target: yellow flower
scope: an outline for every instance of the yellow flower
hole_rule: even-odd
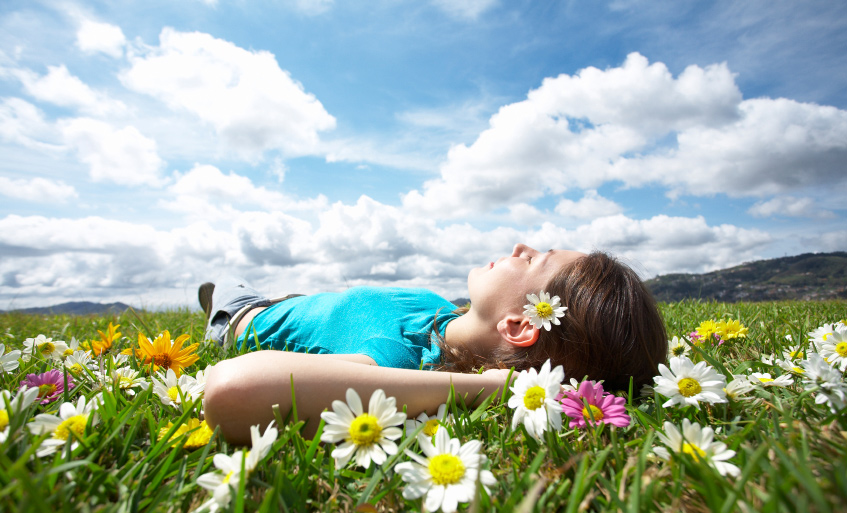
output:
[[[114,325],[110,322],[106,334],[102,331],[98,330],[100,336],[100,340],[92,340],[91,343],[92,352],[97,356],[110,349],[113,343],[120,338],[121,333],[116,330],[121,326],[119,325]]]
[[[148,365],[152,363],[154,372],[161,368],[166,370],[171,369],[175,372],[176,376],[180,376],[183,368],[192,365],[200,358],[194,353],[200,344],[196,343],[183,348],[182,343],[189,339],[189,335],[185,334],[178,337],[171,343],[170,333],[166,330],[151,343],[143,333],[139,333],[139,343],[144,365]]]
[[[730,319],[726,321],[720,321],[717,325],[716,331],[721,338],[726,340],[741,337],[746,337],[747,335],[748,329],[738,321]]]
[[[195,418],[191,418],[185,423],[180,425],[174,433],[170,436],[169,441],[175,441],[187,433],[189,433],[183,442],[183,447],[188,450],[195,450],[208,444],[213,435],[213,431],[210,429],[205,420],[201,421]],[[157,440],[161,440],[173,426],[173,423],[169,421],[167,426],[163,427],[158,434]]]
[[[695,330],[702,339],[706,339],[710,338],[713,334],[717,332],[718,326],[713,320],[708,320],[702,322]]]

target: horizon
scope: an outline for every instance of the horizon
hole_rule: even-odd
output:
[[[445,297],[467,297],[467,272],[509,253],[517,241],[540,249],[608,250],[629,264],[645,279],[672,273],[705,273],[763,259],[847,250],[844,199],[847,187],[847,5],[824,2],[641,1],[582,2],[470,0],[379,0],[366,5],[331,0],[138,2],[14,1],[0,5],[0,234],[0,309],[76,301],[196,307],[196,287],[223,274],[241,275],[266,294],[329,292],[357,285],[424,286]]]

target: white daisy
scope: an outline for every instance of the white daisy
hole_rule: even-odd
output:
[[[405,426],[406,436],[410,436],[422,424],[426,425],[421,432],[428,437],[432,437],[439,429],[441,425],[452,424],[453,420],[452,414],[447,414],[447,405],[443,404],[438,407],[437,413],[433,416],[429,416],[424,412],[414,419],[406,419]]]
[[[33,404],[38,397],[39,389],[35,387],[19,389],[13,398],[8,390],[4,390],[0,391],[0,444],[4,443],[13,434],[12,429],[15,425],[15,417],[19,415]]]
[[[736,476],[740,475],[740,469],[736,466],[725,461],[735,455],[735,451],[727,449],[725,443],[713,441],[714,433],[711,427],[703,427],[696,423],[692,423],[687,419],[682,420],[682,432],[671,422],[664,422],[664,433],[658,433],[659,438],[667,447],[657,447],[652,450],[659,457],[667,461],[671,460],[669,449],[676,454],[686,453],[695,461],[707,463],[712,466],[722,475],[728,475]]]
[[[31,433],[37,436],[50,432],[53,436],[43,441],[36,454],[41,457],[54,453],[62,446],[71,441],[71,451],[79,445],[78,439],[82,437],[90,418],[93,426],[97,421],[96,410],[97,405],[96,401],[92,401],[87,404],[85,396],[80,396],[76,406],[72,403],[63,403],[59,409],[59,416],[48,414],[37,414],[35,420],[27,425]]]
[[[129,354],[115,354],[109,353],[109,357],[111,358],[112,366],[114,368],[120,367],[125,365],[129,358]]]
[[[73,355],[75,351],[81,350],[79,345],[79,341],[74,337],[72,337],[71,341],[67,343],[68,348],[63,352],[63,357],[67,357]]]
[[[560,325],[559,318],[565,315],[566,307],[561,306],[560,299],[557,295],[551,298],[549,294],[542,290],[539,295],[531,294],[525,296],[530,303],[524,306],[524,315],[528,316],[532,325],[539,329],[543,326],[545,330],[552,330],[551,324]]]
[[[63,364],[76,379],[85,379],[91,381],[92,375],[96,377],[99,372],[98,363],[91,356],[88,352],[82,350],[78,350],[66,357]]]
[[[111,382],[116,385],[118,389],[122,390],[131,396],[136,394],[135,388],[140,388],[146,391],[150,384],[147,380],[140,372],[129,367],[122,367],[112,371],[110,376]]]
[[[435,445],[428,436],[419,436],[418,441],[425,458],[407,450],[406,454],[415,461],[397,464],[394,468],[408,485],[403,490],[404,499],[413,500],[425,496],[424,504],[426,511],[436,511],[440,509],[445,513],[451,513],[457,510],[458,504],[471,501],[476,490],[477,480],[487,489],[497,483],[491,471],[479,469],[488,460],[481,452],[481,443],[475,439],[463,444],[456,438],[451,439],[445,429],[439,429],[435,434]]]
[[[663,406],[667,407],[678,404],[693,405],[699,409],[699,402],[716,403],[726,402],[726,394],[724,390],[726,383],[726,378],[704,362],[700,362],[695,365],[687,356],[670,358],[670,370],[663,363],[658,366],[661,376],[654,377],[655,389],[658,393],[670,398]]]
[[[204,389],[205,387],[206,379],[210,370],[215,366],[211,364],[205,367],[205,369],[198,371],[195,376],[195,381],[198,385],[202,385]]]
[[[0,342],[0,372],[10,372],[18,368],[20,364],[19,361],[21,357],[21,350],[10,350],[9,353],[5,353],[5,345]]]
[[[246,468],[245,453],[239,450],[231,456],[223,454],[217,454],[212,458],[217,471],[204,474],[198,477],[197,484],[212,492],[212,499],[200,506],[196,511],[208,511],[215,512],[230,505],[232,491],[238,487],[240,483],[242,466],[244,466],[245,474],[245,480],[249,473]]]
[[[764,364],[770,366],[774,366],[775,359],[775,355],[771,354],[772,355],[761,355],[760,357],[760,361]]]
[[[805,351],[804,347],[800,343],[795,345],[789,345],[787,348],[783,349],[783,356],[786,360],[790,361],[801,360],[805,358]],[[790,334],[785,337],[790,339]]]
[[[396,454],[397,446],[394,441],[402,435],[402,429],[395,426],[402,426],[406,418],[406,413],[397,412],[395,397],[386,398],[384,391],[380,389],[375,390],[370,399],[367,413],[364,412],[360,396],[350,387],[346,393],[347,403],[335,399],[332,404],[333,412],[322,412],[321,417],[327,423],[320,441],[327,443],[343,442],[330,453],[339,468],[346,465],[355,454],[357,465],[368,468],[372,460],[377,465],[384,463],[388,454]]]
[[[67,344],[63,341],[53,341],[52,338],[48,338],[41,334],[34,338],[27,338],[24,342],[24,349],[22,353],[22,357],[24,361],[29,361],[33,355],[56,360],[61,360],[65,352],[68,348]]]
[[[776,360],[776,364],[782,369],[787,372],[796,375],[801,375],[805,372],[801,365],[800,361],[803,357],[798,360],[792,360],[788,359],[784,360]],[[816,354],[814,353],[808,353],[811,354]]]
[[[743,395],[753,390],[754,387],[747,376],[743,375],[734,375],[733,380],[728,383],[724,389],[725,394],[729,399],[736,400],[742,400]]]
[[[847,406],[847,388],[843,381],[843,374],[830,365],[819,355],[814,353],[801,363],[805,371],[802,380],[806,390],[817,390],[815,398],[817,404],[827,404],[834,413]]]
[[[847,327],[841,326],[835,328],[825,339],[820,348],[820,356],[829,363],[843,372],[847,369]]]
[[[675,336],[670,340],[668,342],[668,358],[683,356],[688,354],[690,350],[689,346],[684,339]]]
[[[809,340],[814,344],[816,351],[819,352],[823,344],[827,342],[828,337],[839,327],[843,327],[845,325],[840,322],[829,324],[825,324],[808,333]]]
[[[776,378],[772,377],[770,373],[765,373],[751,372],[749,378],[750,382],[754,384],[768,387],[772,386],[783,387],[789,386],[793,384],[793,378],[789,375],[782,375]]]
[[[570,378],[568,383],[562,383],[560,388],[562,394],[569,391],[578,391],[580,383],[576,378]],[[652,390],[651,388],[650,394],[652,394]],[[601,381],[595,383],[601,383]]]
[[[159,396],[163,404],[170,406],[177,407],[185,401],[193,401],[197,399],[202,395],[203,389],[197,385],[196,380],[188,374],[182,374],[178,379],[173,369],[168,369],[165,375],[160,370],[157,374],[161,381],[155,377],[151,378],[153,383],[153,390],[156,395]]]
[[[561,393],[561,383],[564,379],[563,366],[557,366],[551,370],[551,363],[549,359],[542,366],[540,372],[532,368],[520,372],[511,389],[513,395],[509,398],[508,407],[515,409],[512,421],[512,430],[515,430],[518,424],[523,422],[528,434],[536,439],[540,439],[543,433],[550,425],[556,432],[562,428],[562,406],[555,398]]]
[[[231,456],[223,454],[216,454],[213,459],[213,463],[217,467],[217,471],[204,474],[198,477],[197,481],[199,485],[213,493],[212,499],[199,507],[196,511],[209,510],[214,512],[229,505],[232,491],[238,490],[243,466],[245,480],[254,471],[269,452],[278,435],[278,430],[273,425],[273,420],[266,429],[264,434],[259,434],[259,425],[251,426],[251,448],[248,452],[237,451]]]

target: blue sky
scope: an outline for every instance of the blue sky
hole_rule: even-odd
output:
[[[340,0],[218,1],[133,2],[6,1],[0,10],[0,309],[53,304],[68,300],[119,301],[150,308],[194,304],[197,284],[222,274],[242,275],[266,292],[316,292],[366,284],[428,287],[450,298],[465,296],[467,271],[509,253],[517,241],[545,249],[607,250],[628,262],[646,278],[671,272],[704,272],[760,258],[847,249],[844,201],[847,179],[847,7],[838,2],[550,1],[457,0],[345,2]]]

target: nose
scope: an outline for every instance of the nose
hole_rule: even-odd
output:
[[[519,257],[525,255],[530,255],[534,256],[538,254],[538,251],[533,248],[526,245],[527,244],[519,243],[514,246],[512,256],[515,257]]]

